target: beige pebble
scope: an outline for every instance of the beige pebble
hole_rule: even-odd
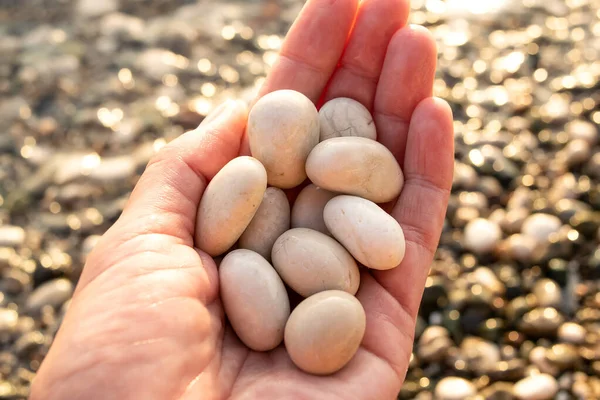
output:
[[[238,249],[227,254],[222,261],[219,268],[220,292],[225,312],[232,327],[242,342],[252,349],[258,351],[266,351],[277,347],[282,341],[286,323],[290,313],[290,305],[285,287],[281,279],[273,268],[262,256],[250,250]]]
[[[303,371],[313,374],[322,375],[331,374],[343,368],[354,356],[359,347],[364,335],[366,327],[366,316],[363,307],[355,297],[343,291],[332,290],[318,293],[302,301],[291,314],[285,328],[285,346],[294,364]]]
[[[535,213],[526,218],[522,225],[521,232],[525,235],[529,236],[541,243],[546,242],[552,234],[556,233],[560,230],[562,223],[560,219],[554,215],[542,213]]]
[[[319,118],[317,109],[311,101],[301,93],[290,90],[278,90],[265,95],[257,101],[250,111],[248,119],[247,132],[252,156],[258,159],[266,168],[269,185],[285,189],[295,187],[302,183],[306,178],[305,163],[310,152],[319,141]]]
[[[340,195],[329,201],[324,210],[324,218],[327,228],[332,234],[354,257],[358,261],[366,267],[379,270],[387,270],[397,267],[405,256],[405,238],[400,224],[390,215],[373,202],[356,196]]]
[[[265,169],[259,161],[251,157],[243,156],[232,160],[223,167],[214,177],[207,186],[200,202],[196,221],[195,246],[212,256],[216,256],[224,253],[237,241],[247,227],[254,216],[261,202],[267,186],[267,177]]]
[[[513,395],[521,400],[550,400],[555,396],[559,388],[557,381],[553,376],[541,373],[543,374],[533,375],[518,381],[513,388]]]
[[[475,395],[476,393],[476,387],[469,381],[463,378],[457,377],[445,377],[438,382],[435,389],[435,398],[439,400],[463,400]]]
[[[257,211],[249,225],[239,239],[239,247],[242,248],[252,250],[262,255],[265,259],[270,260],[272,247],[278,237],[290,228],[290,206],[286,195],[280,188],[270,187],[266,189],[261,203]]]
[[[502,237],[502,232],[498,224],[483,218],[476,218],[471,221],[465,226],[464,233],[464,246],[468,249],[478,254],[491,252],[496,246]]]
[[[322,141],[336,137],[344,137],[351,136],[369,138],[367,139],[376,140],[377,136],[375,124],[369,110],[359,102],[353,99],[341,97],[330,100],[323,105],[319,111],[320,123],[320,141]]]
[[[559,327],[557,335],[559,340],[563,342],[575,344],[583,344],[587,333],[586,328],[576,323],[572,322],[565,322]]]
[[[300,227],[312,229],[328,235],[330,234],[325,224],[323,217],[323,210],[327,202],[337,195],[336,193],[320,188],[313,184],[309,184],[299,193],[292,208],[291,217],[291,227],[296,228]]]
[[[305,228],[294,228],[281,235],[276,241],[273,247],[272,254],[273,265],[283,280],[296,292],[305,297],[326,290],[340,290],[353,294],[357,292],[360,281],[360,274],[357,264],[348,251],[334,239],[320,232]]]
[[[335,192],[363,197],[377,203],[384,203],[395,199],[401,192],[404,182],[404,175],[393,154],[383,145],[373,140],[361,137],[339,137],[320,142],[313,150],[308,157],[306,164],[306,172],[312,183],[322,188]]]

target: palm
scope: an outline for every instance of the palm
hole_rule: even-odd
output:
[[[390,213],[402,224],[408,244],[404,262],[395,270],[362,274],[358,297],[367,312],[367,330],[360,350],[347,367],[332,376],[318,377],[302,373],[291,362],[282,346],[268,353],[254,353],[241,344],[226,324],[219,299],[216,266],[212,259],[193,248],[194,216],[206,182],[233,156],[249,153],[245,140],[240,143],[247,111],[239,109],[227,116],[228,122],[206,135],[183,135],[148,165],[119,221],[108,231],[89,258],[68,313],[35,382],[32,398],[81,398],[158,399],[255,398],[275,397],[384,399],[395,397],[403,380],[411,352],[415,318],[428,269],[441,230],[452,174],[453,157],[451,113],[444,103],[431,97],[436,48],[426,31],[405,27],[409,0],[364,0],[358,8],[358,0],[310,0],[291,30],[282,49],[280,60],[273,68],[260,94],[283,88],[301,91],[317,103],[339,96],[356,98],[372,110],[381,142],[395,154],[406,175],[405,187],[396,204],[389,205]]]

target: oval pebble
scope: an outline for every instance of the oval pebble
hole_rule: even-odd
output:
[[[489,220],[482,218],[477,218],[472,220],[465,226],[464,235],[464,243],[465,247],[476,253],[486,253],[491,251],[496,247],[502,236],[502,232],[498,224]]]
[[[12,333],[16,330],[18,322],[19,316],[17,311],[11,309],[5,308],[0,308],[0,335],[6,334],[8,333]]]
[[[60,306],[71,298],[74,289],[73,284],[69,279],[63,278],[58,278],[42,284],[31,293],[26,302],[25,307],[29,312],[39,312],[44,306],[48,305],[55,308]]]
[[[323,210],[327,202],[337,195],[336,193],[320,188],[313,184],[308,184],[298,195],[291,210],[291,228],[297,228],[299,227],[312,229],[322,233],[330,235],[323,218]]]
[[[333,373],[343,368],[354,356],[359,347],[364,335],[366,327],[366,316],[363,307],[355,297],[343,291],[332,290],[318,293],[302,301],[291,314],[285,328],[285,346],[294,364],[303,371],[318,375],[324,375]]]
[[[368,268],[380,270],[387,270],[398,266],[404,257],[405,251],[405,239],[401,225],[374,202],[356,196],[340,195],[329,201],[324,210],[324,218],[327,228],[332,234],[354,257],[358,261]]]
[[[395,199],[401,192],[404,182],[404,175],[393,154],[383,145],[373,140],[361,137],[339,137],[320,142],[312,151],[308,157],[306,164],[306,172],[312,183],[322,188],[335,192],[363,197],[376,203],[384,203]]]
[[[537,213],[526,218],[522,225],[521,232],[525,235],[529,236],[540,242],[546,242],[553,233],[557,233],[561,227],[562,223],[559,218],[553,215],[542,213]]]
[[[267,177],[265,169],[261,163],[253,157],[241,156],[230,161],[217,173],[207,186],[200,202],[196,221],[195,242],[196,246],[213,257],[224,253],[236,242],[250,223],[262,201],[267,185]]]
[[[369,110],[359,102],[350,98],[341,97],[330,100],[323,105],[319,111],[320,125],[320,141],[322,141],[336,137],[346,137],[350,136],[367,138],[373,140],[377,139],[375,124]]]
[[[456,377],[445,377],[438,382],[435,389],[435,398],[439,400],[463,400],[475,395],[476,393],[476,388],[474,384],[464,378]]]
[[[319,292],[327,290],[339,290],[354,294],[358,291],[360,280],[360,275],[358,267],[355,261],[345,248],[332,238],[320,232],[305,228],[295,228],[287,231],[277,239],[273,247],[272,254],[273,265],[281,277],[294,291],[302,296],[307,297]]]
[[[587,333],[586,328],[576,323],[572,322],[565,322],[559,327],[557,335],[559,340],[563,342],[575,344],[583,344]]]
[[[246,249],[237,249],[227,254],[221,262],[219,268],[220,292],[225,312],[232,327],[242,342],[252,349],[258,351],[266,351],[275,348],[282,342],[286,322],[290,314],[290,304],[284,284],[271,265],[261,256],[257,253]]]
[[[290,206],[286,195],[280,188],[270,187],[266,189],[261,203],[252,220],[244,232],[239,239],[239,247],[242,248],[252,250],[262,255],[265,259],[270,260],[272,247],[278,237],[290,228]]]
[[[548,374],[539,374],[530,376],[519,381],[514,385],[513,390],[514,396],[521,400],[549,400],[553,398],[559,390],[559,386],[555,378]]]
[[[278,90],[265,95],[257,101],[250,111],[248,118],[247,130],[251,154],[265,166],[267,173],[269,185],[285,189],[297,186],[306,179],[305,162],[312,149],[319,141],[319,115],[315,106],[304,94],[290,90]]]

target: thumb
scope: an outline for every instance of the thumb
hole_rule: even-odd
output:
[[[139,236],[156,235],[169,236],[180,243],[192,246],[198,204],[209,180],[227,163],[239,154],[241,139],[245,129],[248,111],[245,103],[229,100],[208,115],[199,127],[180,136],[163,147],[150,161],[135,187],[119,219],[104,235],[97,247],[105,245],[104,250],[111,251],[121,244]],[[101,263],[88,263],[81,278],[88,282],[103,271],[92,271],[88,269],[102,269]]]

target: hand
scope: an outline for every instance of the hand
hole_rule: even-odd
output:
[[[268,353],[255,353],[244,347],[224,321],[215,262],[192,246],[197,206],[208,181],[234,156],[249,153],[243,136],[247,115],[246,107],[236,102],[226,103],[198,127],[166,145],[147,166],[119,220],[107,231],[89,257],[60,330],[33,383],[31,400],[74,399],[164,400],[246,398],[255,399],[285,398],[302,399],[395,399],[403,381],[412,349],[415,321],[426,277],[441,231],[451,185],[453,166],[453,131],[451,110],[445,102],[431,97],[436,61],[435,43],[425,29],[405,26],[409,10],[408,0],[344,0],[309,0],[289,33],[278,58],[259,95],[279,89],[293,89],[303,92],[316,103],[344,95],[359,100],[372,111],[380,140],[395,154],[407,178],[402,194],[390,212],[402,224],[407,242],[405,258],[398,268],[388,271],[363,272],[358,297],[367,312],[367,330],[360,350],[346,367],[332,376],[318,377],[305,374],[293,365],[282,346]]]

